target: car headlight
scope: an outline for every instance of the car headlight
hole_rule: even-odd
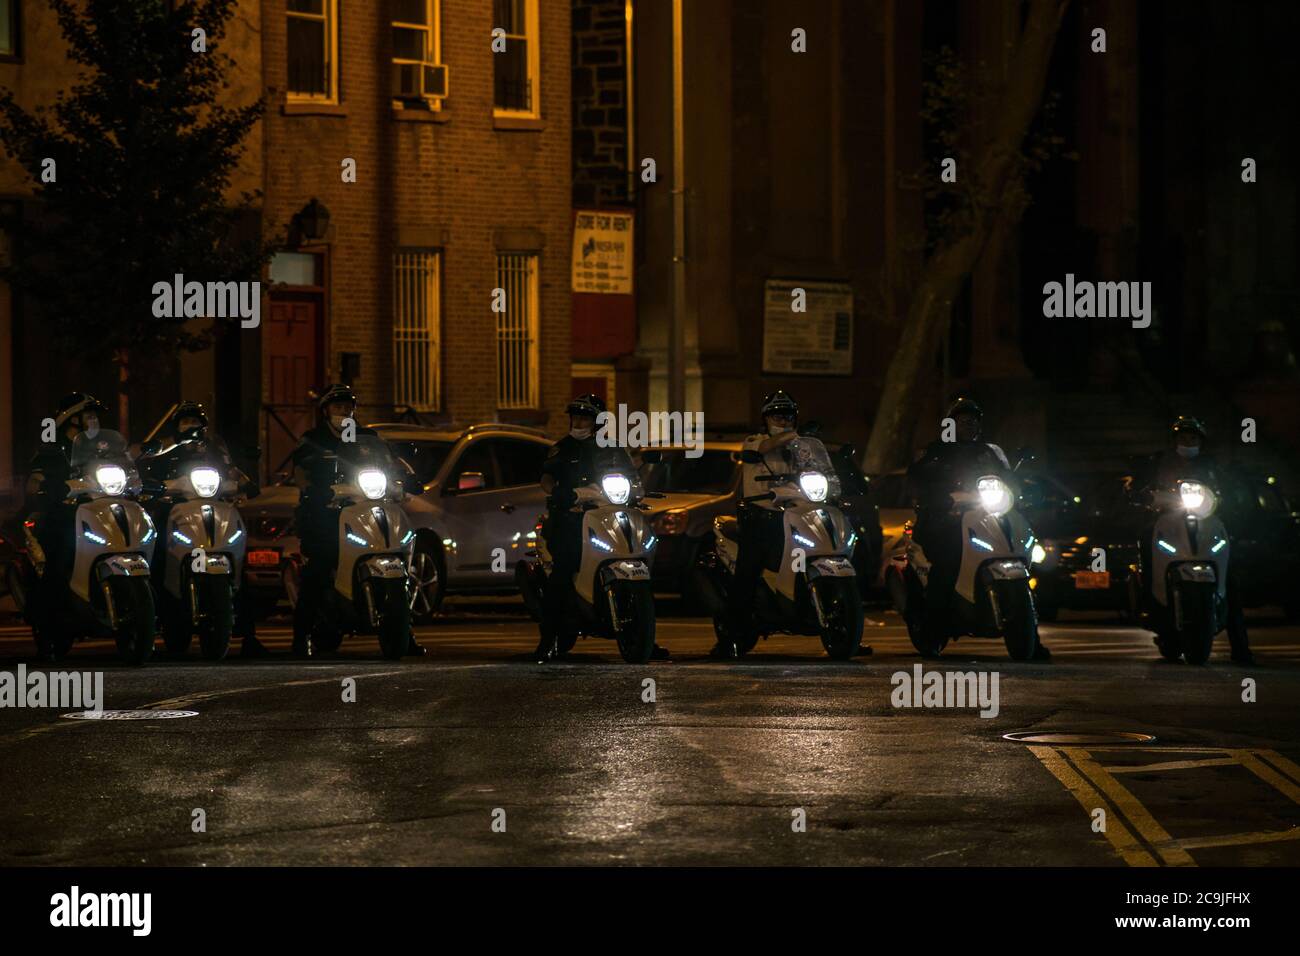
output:
[[[1207,518],[1213,511],[1216,503],[1214,494],[1209,488],[1198,482],[1190,481],[1185,481],[1179,483],[1179,491],[1183,506],[1188,513],[1199,518]]]
[[[1042,545],[1035,543],[1031,550],[1031,564],[1041,564],[1046,558],[1046,552]]]
[[[385,473],[377,469],[364,469],[357,475],[357,483],[366,497],[373,500],[382,498],[386,494],[387,484],[387,477]]]
[[[995,517],[999,517],[1011,510],[1013,502],[1009,488],[1001,479],[993,476],[986,476],[978,480],[977,487],[981,503],[986,512]]]
[[[126,486],[126,474],[123,468],[117,465],[101,465],[96,469],[95,476],[97,482],[105,494],[114,496],[122,494]]]
[[[629,499],[631,488],[631,484],[628,478],[621,474],[610,474],[602,477],[602,490],[607,499],[613,504],[625,504]]]
[[[821,472],[805,472],[799,476],[799,482],[801,489],[808,500],[815,502],[825,501],[828,489],[828,483],[826,477]]]
[[[221,475],[216,469],[209,467],[198,467],[191,471],[189,477],[196,493],[203,498],[210,498],[216,495],[221,483]]]

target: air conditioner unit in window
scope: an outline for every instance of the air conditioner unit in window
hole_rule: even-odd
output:
[[[413,99],[436,100],[444,98],[448,95],[449,69],[446,65],[414,62],[394,62],[393,67],[393,94],[396,99]]]

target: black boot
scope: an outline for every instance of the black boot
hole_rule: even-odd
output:
[[[270,655],[270,651],[257,638],[254,633],[243,637],[241,641],[240,658],[262,658]]]
[[[410,657],[422,657],[428,654],[427,649],[416,641],[412,632],[409,640],[408,646],[403,656]]]
[[[671,660],[671,654],[669,650],[661,646],[656,643],[652,651],[650,659],[662,661],[667,660]]]
[[[1044,645],[1040,641],[1035,648],[1032,660],[1042,662],[1050,661],[1052,656],[1050,650]]]
[[[541,637],[533,655],[535,663],[543,664],[558,658],[558,644],[556,636],[550,629],[543,626],[541,630]]]

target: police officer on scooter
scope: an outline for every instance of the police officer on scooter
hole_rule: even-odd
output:
[[[311,656],[310,636],[322,603],[332,587],[339,559],[338,514],[331,506],[338,458],[348,458],[349,444],[343,437],[346,430],[352,443],[364,437],[380,440],[376,431],[356,425],[354,419],[357,403],[355,393],[347,385],[335,384],[326,389],[318,398],[319,423],[303,435],[292,457],[294,481],[300,489],[300,500],[294,516],[305,561],[294,616],[293,655],[304,658]],[[407,656],[421,656],[427,652],[411,635]]]
[[[960,397],[949,406],[945,418],[954,422],[954,441],[932,441],[921,457],[908,468],[908,478],[916,505],[916,519],[912,535],[931,563],[926,590],[924,627],[927,638],[937,645],[941,644],[947,626],[960,568],[962,549],[960,516],[954,513],[951,494],[981,475],[994,474],[1009,480],[1012,469],[1003,450],[982,437],[982,408],[972,398]],[[1050,652],[1039,639],[1034,656],[1036,660],[1050,660]]]
[[[543,532],[552,561],[552,570],[545,582],[540,640],[533,656],[539,664],[554,659],[558,654],[559,624],[564,618],[574,591],[573,579],[581,563],[583,514],[571,510],[577,499],[576,490],[592,481],[602,457],[616,456],[623,458],[623,466],[630,475],[634,469],[625,449],[602,448],[597,441],[597,417],[606,411],[606,404],[600,396],[588,393],[575,398],[565,407],[570,419],[570,432],[550,447],[539,482],[547,495],[547,512]],[[656,645],[651,659],[667,659],[668,651]]]
[[[746,439],[742,449],[762,455],[762,462],[742,462],[742,496],[737,513],[739,551],[727,601],[728,628],[733,635],[744,634],[751,626],[758,582],[765,566],[774,566],[784,557],[779,553],[784,541],[783,513],[770,496],[771,486],[759,480],[760,476],[786,474],[798,469],[793,461],[793,443],[797,441],[821,443],[816,437],[801,437],[797,429],[799,410],[797,402],[782,389],[765,396],[760,409],[763,430]],[[737,640],[732,640],[727,647],[720,640],[711,651],[711,657],[734,657]],[[858,654],[871,654],[870,645],[860,644]],[[838,477],[828,474],[833,489],[838,493]]]
[[[100,431],[99,416],[108,409],[94,397],[84,392],[72,392],[61,399],[53,417],[55,428],[54,441],[42,442],[31,462],[26,489],[26,499],[31,505],[25,518],[34,524],[33,531],[42,553],[43,573],[37,581],[28,581],[32,586],[25,616],[35,631],[40,657],[52,659],[54,653],[40,636],[59,597],[60,585],[69,575],[74,554],[74,528],[75,512],[64,503],[69,491],[68,482],[71,472],[71,455],[74,442],[82,435],[94,440]]]
[[[1225,489],[1213,456],[1203,451],[1208,435],[1203,423],[1195,417],[1179,415],[1171,425],[1172,445],[1148,460],[1145,477],[1136,485],[1144,492],[1169,489],[1179,479],[1199,481],[1221,496]],[[1249,647],[1248,636],[1239,590],[1237,573],[1231,564],[1227,572],[1226,595],[1228,610],[1227,625],[1232,661],[1241,664],[1254,664],[1254,659]],[[1152,567],[1151,542],[1153,525],[1144,526],[1141,550],[1143,569]],[[1233,529],[1229,526],[1228,530],[1231,541]],[[1144,581],[1144,589],[1149,587],[1150,581]]]
[[[224,477],[234,478],[239,484],[240,493],[252,496],[259,492],[259,484],[235,465],[224,442],[208,431],[209,423],[205,408],[201,403],[183,399],[174,406],[160,435],[144,444],[136,464],[142,479],[162,482],[184,471],[184,464],[197,456],[220,464]],[[245,587],[236,589],[233,635],[241,639],[240,657],[261,657],[270,653],[256,638],[255,621]],[[156,527],[164,528],[170,509],[170,503],[156,502],[148,509]],[[163,561],[154,561],[155,574],[162,575]]]

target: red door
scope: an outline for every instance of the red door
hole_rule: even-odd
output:
[[[282,470],[300,435],[314,425],[314,406],[309,393],[322,385],[321,302],[314,296],[272,299],[263,339],[263,351],[268,387],[266,419],[266,462],[270,479]]]

